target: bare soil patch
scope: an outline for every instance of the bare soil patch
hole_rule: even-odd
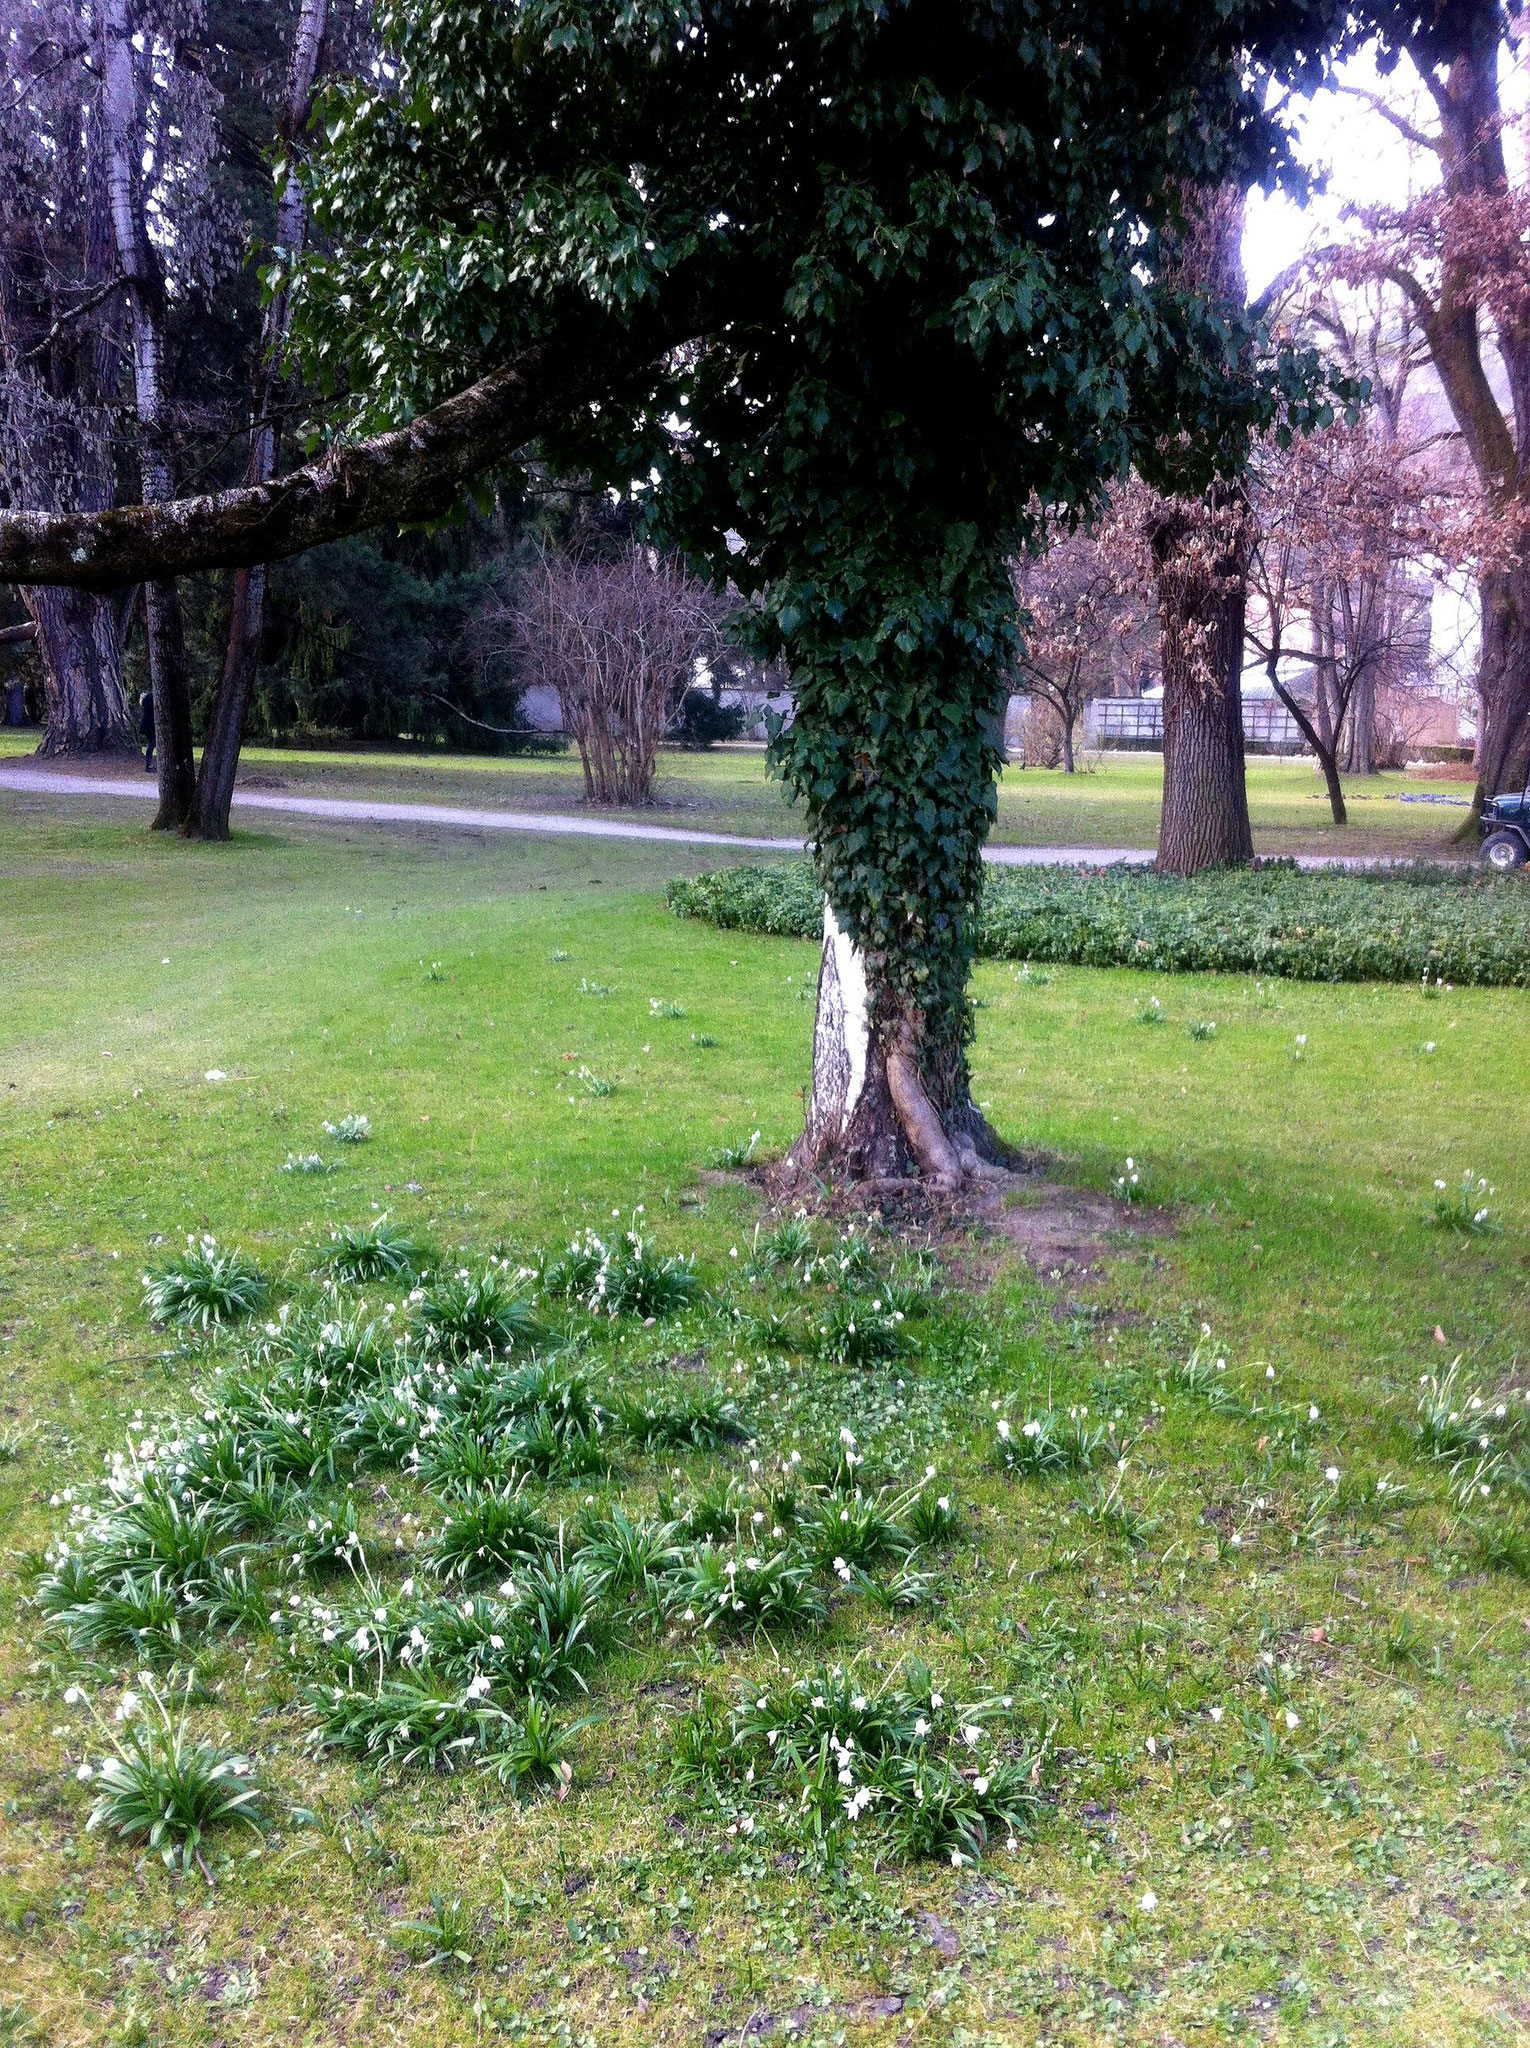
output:
[[[1109,1258],[1143,1241],[1167,1237],[1177,1226],[1164,1209],[1120,1202],[1097,1190],[1070,1185],[1056,1178],[1057,1159],[1035,1155],[1016,1158],[1015,1168],[969,1184],[954,1194],[934,1191],[919,1179],[872,1181],[828,1190],[774,1163],[739,1173],[711,1170],[698,1176],[704,1188],[747,1182],[763,1194],[767,1223],[803,1207],[841,1223],[871,1219],[906,1247],[933,1249],[957,1283],[975,1292],[985,1287],[1008,1261],[1017,1256],[1041,1279],[1075,1281],[1098,1277]]]

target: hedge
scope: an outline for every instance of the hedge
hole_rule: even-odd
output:
[[[1274,861],[1251,869],[1214,871],[1186,881],[1126,867],[989,869],[975,929],[978,956],[1007,960],[1176,971],[1235,971],[1318,981],[1421,981],[1425,975],[1457,985],[1530,986],[1530,889],[1523,878],[1433,867],[1307,872]],[[721,870],[671,882],[666,893],[675,912],[729,929],[816,939],[822,929],[822,896],[806,861]]]

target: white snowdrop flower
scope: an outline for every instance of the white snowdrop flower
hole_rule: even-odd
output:
[[[1325,1478],[1329,1484],[1338,1484],[1340,1477],[1340,1469],[1334,1465],[1329,1465],[1325,1470]]]
[[[931,1697],[931,1705],[933,1709],[938,1711],[943,1705],[943,1695],[938,1692],[932,1692]]]
[[[973,1789],[979,1797],[985,1796],[989,1788],[990,1780],[985,1776],[974,1777],[973,1784]]]
[[[741,1817],[739,1824],[740,1831],[746,1836],[753,1833],[756,1823],[751,1815],[746,1814]]]
[[[1001,1419],[997,1425],[997,1433],[1001,1441],[1008,1441],[1011,1434],[1011,1427],[1007,1420]]]
[[[950,1860],[953,1868],[960,1869],[966,1860],[958,1849],[952,1848],[950,1855]]]
[[[212,1083],[222,1082],[227,1079],[226,1071],[216,1068],[206,1070],[204,1077],[207,1082]]]
[[[1040,1434],[1041,1426],[1039,1420],[1031,1419],[1024,1425],[1022,1433],[1026,1438],[1035,1438]]]
[[[64,1702],[69,1705],[78,1704],[84,1697],[81,1688],[75,1685],[71,1685],[65,1691],[63,1695]]]
[[[1147,1753],[1151,1756],[1156,1756],[1157,1752],[1157,1745],[1156,1740],[1153,1736],[1149,1736],[1146,1740],[1146,1747]]]
[[[1316,1404],[1309,1405],[1308,1418],[1309,1422],[1315,1423],[1319,1420],[1320,1412]]]
[[[931,1730],[931,1723],[925,1718],[921,1716],[916,1718],[914,1725],[914,1733],[916,1737],[928,1736]]]
[[[969,1747],[974,1748],[978,1747],[983,1739],[983,1730],[978,1724],[968,1724],[963,1727],[962,1732],[963,1738]]]
[[[1138,1902],[1141,1910],[1150,1914],[1156,1910],[1159,1902],[1155,1893],[1150,1889],[1145,1891]]]
[[[140,1697],[135,1691],[128,1689],[123,1692],[116,1711],[116,1719],[126,1720],[136,1711],[140,1703]]]
[[[478,1699],[486,1696],[492,1689],[492,1682],[485,1674],[479,1674],[470,1683],[467,1689],[467,1696],[471,1699]]]
[[[950,1501],[948,1496],[940,1496],[937,1500],[937,1506],[941,1513],[950,1513]]]
[[[1300,1718],[1294,1710],[1287,1709],[1284,1716],[1285,1724],[1288,1730],[1293,1731],[1300,1726]]]
[[[1296,1035],[1296,1044],[1304,1047],[1307,1042],[1307,1037],[1305,1033],[1300,1033]]]
[[[1134,1170],[1134,1160],[1128,1156],[1125,1162],[1126,1169],[1130,1172]]]
[[[1209,1709],[1210,1717],[1214,1723],[1220,1723],[1224,1717],[1225,1709],[1220,1706],[1214,1706]]]
[[[82,1762],[77,1768],[75,1775],[77,1780],[81,1782],[87,1782],[93,1778],[95,1774],[94,1767],[88,1762]]]
[[[1242,1541],[1241,1533],[1233,1532],[1229,1539],[1231,1547],[1237,1548],[1241,1547]]]
[[[1424,1050],[1426,1054],[1433,1054],[1436,1050],[1436,1041],[1430,1041],[1425,1044]]]

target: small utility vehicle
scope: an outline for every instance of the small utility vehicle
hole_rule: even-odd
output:
[[[1530,784],[1524,790],[1500,794],[1484,801],[1480,821],[1482,833],[1481,858],[1484,865],[1496,871],[1505,872],[1525,865],[1530,858]]]

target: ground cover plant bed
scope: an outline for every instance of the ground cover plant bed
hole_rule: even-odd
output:
[[[1266,862],[1254,870],[1210,873],[1186,880],[1128,868],[988,870],[976,923],[978,956],[1009,961],[1133,967],[1161,971],[1235,971],[1319,981],[1438,981],[1464,985],[1523,987],[1530,983],[1530,894],[1522,880],[1440,868],[1308,873]],[[666,892],[677,915],[707,919],[725,929],[817,938],[822,932],[822,896],[805,861],[733,868],[673,881]]]
[[[1030,1260],[1030,1226],[902,1232],[841,1204],[766,1211],[743,1173],[698,1173],[721,1150],[778,1156],[794,1130],[811,1026],[812,959],[799,944],[673,918],[648,849],[394,846],[315,830],[196,850],[6,813],[0,1224],[0,2041],[96,2044],[861,2042],[1511,2044],[1523,2033],[1530,1518],[1523,1292],[1527,1237],[1521,992],[983,963],[974,978],[977,1098],[1091,1221],[1086,1251]],[[365,1116],[364,1143],[324,1133]]]

